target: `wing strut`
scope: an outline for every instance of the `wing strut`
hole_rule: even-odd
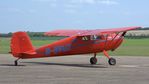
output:
[[[106,41],[104,46],[104,50],[106,50],[108,40],[108,36],[110,35],[106,34]],[[110,43],[112,44],[114,40],[119,34],[118,32],[114,37],[114,39],[113,37]],[[113,46],[112,45],[112,47],[113,47]]]
[[[126,31],[122,33],[120,37],[120,38],[125,36],[125,35],[127,32]],[[119,44],[120,40],[119,40],[115,43],[118,44]],[[112,51],[116,50],[114,49],[110,50]],[[119,33],[115,36],[117,37],[117,36]],[[115,46],[114,44],[112,47]],[[113,40],[114,40],[114,39],[113,38]]]
[[[112,43],[113,43],[114,39],[118,36],[120,32],[118,32],[114,37],[111,42],[111,44],[112,46],[109,47],[113,47]],[[113,49],[112,50],[113,52]]]
[[[126,36],[124,35],[128,32],[125,32],[127,31],[123,32],[121,36]]]
[[[106,34],[106,39],[104,47],[104,50],[106,50],[108,39],[108,34]]]

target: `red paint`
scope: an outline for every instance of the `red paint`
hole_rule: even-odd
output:
[[[50,32],[44,33],[47,35],[65,36],[70,36],[64,39],[60,40],[59,40],[55,42],[48,45],[41,46],[40,48],[36,49],[33,47],[28,36],[25,32],[15,32],[12,37],[11,42],[11,52],[14,57],[25,59],[29,58],[33,58],[50,57],[60,56],[71,55],[84,54],[93,53],[97,53],[104,52],[105,55],[109,58],[110,58],[107,52],[105,51],[114,50],[119,47],[122,42],[123,42],[123,38],[122,34],[115,34],[118,32],[124,32],[140,28],[141,27],[128,27],[126,28],[113,29],[95,30],[62,30]],[[93,35],[96,35],[100,37],[99,39],[94,40],[90,37],[93,37]]]

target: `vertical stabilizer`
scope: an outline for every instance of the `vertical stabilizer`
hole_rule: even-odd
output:
[[[11,39],[11,43],[10,48],[11,46],[11,52],[13,55],[14,56],[19,58],[21,55],[21,53],[23,53],[34,50],[34,49],[31,42],[29,37],[26,32],[16,32],[14,33],[13,34],[13,35]]]

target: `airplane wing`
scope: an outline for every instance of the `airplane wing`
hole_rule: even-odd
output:
[[[125,27],[121,28],[117,28],[107,29],[102,29],[88,30],[58,30],[47,32],[46,31],[45,35],[52,36],[78,36],[93,35],[97,35],[107,33],[113,33],[120,32],[124,32],[137,29],[142,28],[140,27]]]
[[[81,34],[87,30],[53,30],[55,31],[51,31],[44,33],[44,34],[48,36],[73,36],[74,35]]]

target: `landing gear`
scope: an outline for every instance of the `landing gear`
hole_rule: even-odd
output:
[[[18,66],[18,60],[21,58],[19,58],[15,60],[14,63],[15,66]]]
[[[96,53],[94,53],[94,57],[91,57],[90,60],[91,65],[92,64],[96,64],[97,62]]]
[[[111,65],[116,65],[116,59],[112,58],[110,58],[108,62],[110,66]]]
[[[91,65],[92,64],[96,64],[97,62],[97,58],[95,57],[91,57],[90,60]]]
[[[108,61],[109,65],[116,65],[116,59],[110,57],[106,51],[104,50],[103,52],[105,56],[109,59]]]

